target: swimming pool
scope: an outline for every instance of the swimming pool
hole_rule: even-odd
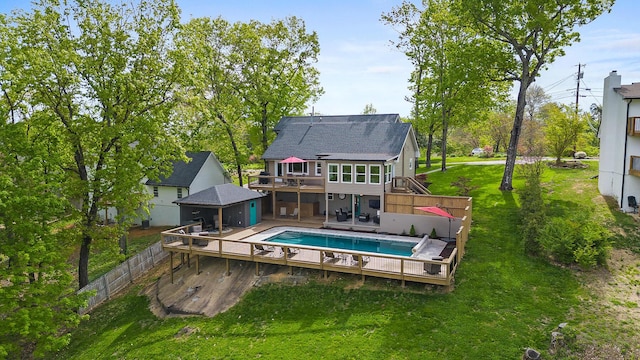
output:
[[[412,256],[412,248],[418,243],[417,242],[388,240],[343,235],[311,233],[298,231],[284,231],[280,233],[265,239],[264,241],[281,243],[295,245],[303,245],[328,248],[360,251],[403,256]]]

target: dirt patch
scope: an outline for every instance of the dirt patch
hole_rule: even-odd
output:
[[[287,274],[287,267],[265,264],[258,264],[259,275],[256,277],[256,263],[229,260],[229,274],[227,274],[227,260],[213,257],[200,257],[200,274],[196,274],[195,258],[191,258],[190,265],[186,263],[180,264],[180,257],[176,256],[174,260],[174,278],[171,284],[171,274],[167,271],[158,280],[146,287],[142,293],[150,297],[150,310],[157,316],[161,318],[167,317],[200,315],[210,317],[227,310],[233,306],[252,288],[261,284],[271,282],[279,282],[296,284],[306,282],[306,276]],[[167,270],[167,264],[162,267]]]
[[[613,359],[640,358],[640,339],[637,335],[640,331],[640,256],[626,250],[613,249],[608,260],[608,268],[602,268],[588,272],[577,272],[577,276],[581,279],[585,287],[594,295],[594,300],[583,302],[583,311],[592,314],[596,322],[602,322],[595,325],[613,335],[611,342],[607,344],[588,346],[581,359]]]

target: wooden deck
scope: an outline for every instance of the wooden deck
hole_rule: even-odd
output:
[[[371,276],[401,280],[403,285],[405,281],[443,285],[450,285],[453,281],[453,276],[457,267],[457,249],[452,252],[450,256],[442,261],[410,257],[368,253],[356,251],[335,249],[331,251],[323,248],[299,245],[281,246],[274,246],[262,241],[246,240],[251,236],[276,226],[284,225],[313,228],[321,228],[321,223],[316,226],[312,223],[302,224],[298,222],[273,221],[261,223],[257,226],[225,234],[221,237],[207,234],[178,234],[181,229],[186,232],[187,227],[182,227],[162,232],[163,249],[172,253],[179,253],[187,256],[187,262],[191,255],[195,256],[196,272],[199,273],[199,256],[207,256],[256,262],[256,273],[258,273],[260,263],[266,263],[322,270],[331,271]],[[173,283],[173,256],[171,256],[171,275]],[[255,245],[262,246],[265,250],[259,249]]]

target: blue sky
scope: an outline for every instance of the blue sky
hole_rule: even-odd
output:
[[[373,104],[378,113],[398,113],[402,116],[409,116],[410,104],[403,99],[408,95],[407,84],[411,66],[405,56],[390,45],[390,40],[397,40],[397,33],[389,26],[385,26],[380,20],[381,14],[400,4],[402,0],[232,0],[199,1],[195,0],[177,0],[185,21],[192,17],[209,16],[213,17],[220,16],[230,21],[246,21],[253,19],[264,22],[295,15],[304,20],[308,31],[317,31],[321,50],[317,67],[320,71],[320,81],[326,93],[314,104],[309,104],[308,112],[314,107],[316,112],[332,115],[361,113],[366,104]],[[554,101],[574,104],[575,99],[577,64],[584,64],[579,103],[581,108],[587,109],[591,103],[602,103],[602,80],[614,69],[622,76],[623,85],[640,81],[640,30],[636,29],[637,17],[640,12],[640,0],[618,0],[612,11],[580,29],[581,41],[566,49],[566,55],[548,66],[536,83],[544,88]],[[0,12],[6,13],[15,8],[27,8],[30,1],[18,0],[0,0]]]

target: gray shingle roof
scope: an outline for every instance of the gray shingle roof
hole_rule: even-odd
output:
[[[293,156],[308,160],[316,159],[322,157],[331,159],[384,161],[397,157],[400,153],[411,128],[411,124],[401,122],[398,114],[374,114],[368,115],[284,117],[274,128],[278,135],[262,156],[264,160],[278,160]]]
[[[189,163],[182,161],[174,162],[172,173],[166,178],[162,176],[160,177],[159,181],[148,180],[145,185],[162,186],[189,187],[204,164],[210,154],[213,154],[209,151],[204,151],[200,152],[187,152],[186,156],[192,159]]]
[[[252,190],[251,190],[229,183],[214,186],[193,194],[181,199],[175,200],[174,203],[182,205],[216,206],[226,206],[246,201],[263,197],[264,195]]]
[[[623,85],[616,91],[622,95],[624,99],[636,99],[640,98],[640,83],[633,83],[630,85]]]

